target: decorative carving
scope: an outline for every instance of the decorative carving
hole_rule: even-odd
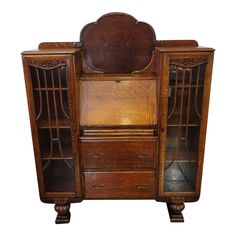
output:
[[[61,66],[66,66],[66,62],[65,59],[49,60],[41,60],[33,59],[29,61],[29,65],[32,66],[42,69],[53,69],[57,68]]]
[[[58,224],[63,223],[69,223],[70,219],[70,210],[69,212],[70,206],[70,202],[69,204],[68,199],[59,199],[55,201],[55,206],[54,208],[55,210],[58,214],[55,222]]]
[[[171,222],[183,222],[184,220],[182,213],[182,212],[184,209],[185,208],[184,201],[185,200],[184,197],[171,197],[171,199],[169,203],[167,203],[168,210]]]
[[[192,67],[200,65],[208,62],[208,59],[206,55],[205,57],[201,57],[187,58],[172,58],[169,60],[169,64],[181,67]]]
[[[172,197],[171,200],[171,202],[169,206],[171,210],[174,214],[179,214],[183,211],[185,207],[184,202],[184,198],[182,197]]]

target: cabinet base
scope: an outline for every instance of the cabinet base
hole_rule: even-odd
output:
[[[171,202],[167,202],[167,206],[169,214],[170,220],[172,222],[184,222],[184,218],[182,212],[185,207],[184,202],[184,198],[178,197],[176,198],[171,198]]]
[[[183,214],[181,213],[177,214],[173,213],[173,212],[170,208],[169,204],[167,202],[167,206],[170,219],[171,222],[184,222]]]
[[[63,215],[63,216],[58,214],[56,218],[55,223],[58,224],[69,223],[70,222],[70,218],[71,216],[70,211],[67,215]]]
[[[172,222],[184,222],[184,218],[182,212],[185,207],[184,202],[184,198],[182,197],[172,197],[169,202],[166,202],[169,215],[171,223]],[[71,214],[69,210],[70,208],[70,203],[65,199],[61,200],[59,200],[55,201],[55,211],[58,213],[56,218],[55,223],[58,224],[68,223],[70,222]]]
[[[55,210],[58,214],[55,221],[56,224],[69,223],[70,221],[71,214],[70,213],[69,208],[70,210],[70,203],[66,202],[68,201],[62,200],[57,200],[55,206]]]

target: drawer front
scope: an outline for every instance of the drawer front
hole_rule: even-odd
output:
[[[83,140],[81,143],[81,156],[82,164],[84,169],[96,168],[103,169],[122,169],[149,168],[155,168],[156,166],[157,144],[156,139],[152,139],[148,141],[93,141]]]
[[[131,172],[125,171],[127,172],[84,172],[85,186],[85,198],[88,199],[150,199],[154,198],[154,185],[155,173],[152,171],[141,171]]]

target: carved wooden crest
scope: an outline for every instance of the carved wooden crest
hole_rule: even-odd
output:
[[[146,23],[139,22],[132,16],[122,13],[111,13],[103,16],[97,20],[97,22],[86,25],[81,32],[81,46],[84,51],[85,62],[93,69],[105,72],[121,73],[137,71],[145,68],[151,60],[154,47],[156,42],[155,33],[152,27]]]

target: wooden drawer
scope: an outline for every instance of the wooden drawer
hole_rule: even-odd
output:
[[[154,198],[154,187],[155,171],[142,171],[131,172],[125,171],[123,172],[84,172],[85,186],[85,198],[88,199],[150,199]]]
[[[82,164],[84,169],[96,168],[103,169],[129,169],[142,168],[146,169],[155,168],[156,164],[157,146],[157,140],[156,139],[144,140],[138,140],[129,141],[131,140],[123,141],[110,141],[104,140],[94,141],[83,140],[81,143],[81,154]]]

